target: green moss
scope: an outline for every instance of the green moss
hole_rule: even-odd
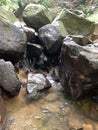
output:
[[[9,30],[11,27],[9,23],[5,22],[3,22],[3,27],[7,30]]]
[[[0,7],[0,17],[12,23],[13,23],[17,20],[13,13],[12,12],[7,10],[3,7]]]

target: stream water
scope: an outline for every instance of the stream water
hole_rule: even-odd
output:
[[[30,102],[27,101],[26,96],[26,91],[25,87],[21,87],[21,90],[18,96],[13,98],[7,98],[5,99],[5,103],[7,110],[7,122],[5,130],[98,130],[98,121],[97,123],[98,117],[98,104],[93,102],[89,100],[85,100],[80,102],[73,102],[67,99],[62,91],[60,87],[54,86],[56,87],[49,88],[51,89],[38,99]],[[19,75],[19,79],[25,82],[26,81],[26,77],[20,76]]]

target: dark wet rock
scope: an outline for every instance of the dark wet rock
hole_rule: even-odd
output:
[[[20,86],[21,88],[20,83],[16,76],[15,72],[14,67],[11,62],[5,62],[4,60],[0,60],[0,87],[12,96],[14,96],[18,95],[18,94],[20,90]]]
[[[25,50],[26,36],[24,32],[20,30],[15,26],[0,18],[0,58],[3,59],[10,61],[12,61],[14,63],[18,62],[24,53]]]
[[[60,70],[59,68],[60,74],[60,81],[65,90],[65,93],[70,96],[76,99],[77,99],[84,96],[85,95],[92,94],[92,91],[98,89],[98,45],[92,44],[85,46],[81,46],[79,45],[69,37],[68,37],[64,39],[63,45],[61,50],[60,65]]]
[[[65,9],[63,9],[57,16],[54,20],[53,22],[57,21],[61,21],[64,25],[64,26],[69,34],[74,35],[89,35],[93,33],[95,28],[94,22],[92,22],[78,15],[77,15],[73,12],[69,10]]]
[[[26,53],[26,57],[27,61],[29,64],[29,66],[31,66],[37,69],[39,68],[43,69],[47,68],[47,60],[48,62],[47,55],[46,57],[43,51],[43,47],[42,46],[37,44],[27,43]]]
[[[58,30],[55,26],[51,24],[48,24],[44,26],[39,29],[39,37],[42,42],[43,43],[41,43],[44,48],[45,49],[47,53],[52,54],[58,51],[60,48],[62,44],[62,40],[63,38]]]
[[[46,8],[42,5],[33,4],[29,4],[29,6],[28,4],[24,10],[23,15],[23,19],[25,23],[26,23],[28,27],[31,27],[35,29],[36,30],[37,30],[41,27],[51,22],[51,19],[49,14],[48,13]]]
[[[27,91],[27,98],[31,100],[31,99],[35,99],[39,97],[40,95],[41,97],[42,92],[43,92],[51,87],[50,83],[49,82],[45,77],[43,74],[37,73],[33,74],[35,73],[29,73],[28,76]]]
[[[35,65],[36,70],[37,68],[46,69],[48,66],[47,62],[48,62],[47,56],[42,52],[42,53],[39,58],[36,62]]]
[[[26,34],[27,38],[27,42],[35,43],[39,44],[40,42],[40,40],[39,40],[37,32],[33,29],[28,27],[23,26],[22,28],[23,30]]]
[[[30,65],[33,65],[31,64],[35,65],[35,63],[39,60],[43,50],[43,47],[37,44],[33,44],[28,42],[27,45],[27,46],[26,50],[27,48],[26,52],[26,56]]]
[[[0,18],[1,18],[11,23],[15,23],[13,22],[17,21],[17,19],[13,13],[9,10],[4,7],[5,6],[0,6]]]
[[[55,81],[59,82],[59,68],[60,67],[56,66],[51,68],[49,73],[48,73],[47,77],[49,77],[48,81],[50,78],[53,80],[54,83]],[[50,81],[50,83],[51,83],[51,82]]]
[[[92,99],[94,102],[98,103],[98,96],[93,96]]]

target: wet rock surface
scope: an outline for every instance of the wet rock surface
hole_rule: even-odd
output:
[[[42,91],[43,92],[51,87],[51,86],[48,80],[43,74],[37,73],[33,74],[35,73],[29,73],[28,75],[27,88],[26,86],[27,90],[27,98],[30,100],[39,98],[41,95],[42,93],[43,95]]]
[[[46,51],[46,52],[51,54],[52,52],[52,54],[58,51],[62,44],[62,40],[63,38],[59,31],[58,30],[54,25],[50,24],[49,24],[47,25],[46,25],[40,28],[39,31],[39,37],[42,42],[41,43],[44,48]]]
[[[43,52],[43,47],[40,45],[32,43],[27,43],[27,44],[26,48],[27,46],[26,51],[26,56],[28,60],[29,64],[30,65],[36,66],[34,65],[37,64],[37,61],[38,63]]]
[[[59,68],[60,74],[60,80],[62,85],[66,91],[64,92],[66,93],[72,97],[76,99],[77,99],[82,96],[87,95],[88,95],[89,91],[91,94],[93,90],[98,89],[98,81],[97,83],[98,77],[97,75],[98,71],[98,59],[97,61],[98,55],[98,50],[97,45],[92,44],[85,46],[81,46],[79,45],[75,42],[69,37],[68,37],[64,39],[64,42],[61,51],[61,55],[60,70]]]

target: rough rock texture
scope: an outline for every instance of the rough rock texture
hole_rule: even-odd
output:
[[[76,99],[77,99],[83,96],[89,94],[87,93],[92,93],[92,91],[98,89],[98,44],[92,44],[85,46],[81,46],[76,43],[71,39],[73,38],[68,37],[66,38],[65,38],[61,51],[60,63],[60,67],[59,71],[60,75],[60,81],[65,90],[65,93],[70,96]]]
[[[41,94],[41,92],[43,92],[45,90],[50,88],[51,86],[49,82],[45,77],[44,75],[39,73],[33,74],[34,73],[29,73],[28,76],[27,90],[28,96],[27,94],[28,99],[34,99],[38,98]]]
[[[29,6],[28,4],[24,10],[23,15],[23,19],[25,23],[26,23],[28,27],[31,27],[35,29],[36,30],[37,30],[41,27],[51,22],[51,19],[47,11],[47,10],[43,5],[29,4]]]
[[[15,72],[14,67],[11,62],[5,62],[4,60],[0,60],[0,87],[2,88],[12,96],[14,96],[18,95],[18,94],[20,90],[20,86],[21,88],[20,83],[16,76]]]
[[[62,21],[64,25],[64,26],[69,34],[74,35],[89,35],[93,33],[95,27],[94,23],[82,17],[77,15],[69,10],[65,9],[63,9],[57,16],[54,20],[53,22],[58,21]]]
[[[39,29],[39,37],[42,42],[42,46],[44,47],[47,52],[51,54],[57,52],[61,46],[62,44],[62,40],[63,38],[58,30],[55,26],[51,24],[48,24],[44,26]]]
[[[3,59],[11,61],[15,63],[16,62],[20,59],[23,54],[25,50],[26,36],[24,32],[20,30],[15,26],[0,18],[0,58]]]

